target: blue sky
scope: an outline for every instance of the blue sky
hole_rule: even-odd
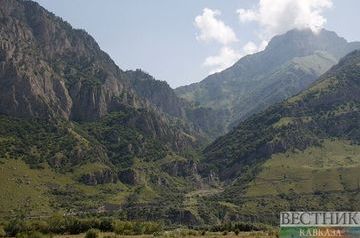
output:
[[[307,26],[311,27],[315,30],[321,27],[335,31],[349,41],[360,40],[360,32],[357,25],[360,21],[360,15],[358,11],[360,4],[360,0],[260,0],[201,0],[99,0],[36,0],[43,6],[70,23],[73,27],[84,29],[94,37],[102,49],[108,53],[123,70],[140,68],[151,74],[157,79],[167,81],[172,87],[176,87],[200,81],[210,73],[218,71],[230,65],[244,55],[261,50],[272,36],[295,27],[301,28]]]

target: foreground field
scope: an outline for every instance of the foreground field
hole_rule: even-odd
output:
[[[222,238],[220,237],[227,238],[276,238],[278,235],[273,232],[241,232],[236,235],[234,232],[223,233],[219,232],[207,232],[203,235],[201,232],[193,231],[193,234],[186,232],[182,230],[176,230],[172,231],[167,231],[154,235],[128,235],[130,236],[117,235],[114,233],[109,233],[107,232],[99,234],[99,238],[149,238],[156,237],[173,238],[177,237],[188,238],[186,237],[193,238]],[[85,238],[85,233],[74,235],[56,235],[52,238]]]

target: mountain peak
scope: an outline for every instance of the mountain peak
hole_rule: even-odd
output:
[[[281,35],[276,36],[272,38],[267,47],[265,51],[272,51],[287,52],[287,55],[302,56],[312,54],[316,51],[326,51],[338,57],[343,55],[342,51],[346,46],[348,42],[344,38],[340,37],[334,32],[323,29],[317,33],[314,32],[310,29],[293,29]]]
[[[242,122],[228,134],[218,139],[204,150],[209,161],[213,161],[220,160],[219,167],[226,166],[225,161],[230,165],[227,170],[221,169],[219,171],[227,176],[231,174],[239,175],[239,167],[236,168],[235,164],[239,163],[243,169],[244,163],[248,165],[262,160],[271,158],[271,155],[297,149],[302,151],[309,147],[319,145],[323,139],[334,138],[355,141],[357,144],[360,140],[358,126],[359,111],[358,109],[360,101],[359,92],[360,87],[358,74],[360,74],[360,51],[356,50],[341,59],[339,63],[331,68],[328,72],[322,75],[312,86],[295,96],[262,112],[257,114]],[[222,153],[218,152],[223,149]],[[317,128],[314,132],[313,128]]]
[[[354,42],[348,43],[344,38],[340,37],[334,32],[323,29],[316,34],[309,29],[293,29],[281,35],[273,37],[264,51],[251,55],[242,58],[231,67],[221,72],[209,76],[199,83],[177,89],[177,94],[188,100],[196,101],[202,106],[206,106],[214,108],[226,108],[230,113],[228,115],[229,127],[257,112],[261,111],[273,103],[277,103],[289,97],[297,94],[309,86],[321,75],[337,63],[340,58],[356,49],[360,49],[360,42]]]

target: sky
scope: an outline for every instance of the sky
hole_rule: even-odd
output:
[[[316,33],[322,28],[334,31],[339,35],[350,41],[360,40],[360,32],[357,25],[360,21],[360,15],[358,11],[360,4],[360,0],[207,0],[90,0],[36,0],[41,5],[70,23],[73,27],[83,29],[93,36],[103,50],[108,53],[121,69],[125,70],[136,69],[141,69],[147,72],[159,80],[167,81],[170,86],[174,88],[200,81],[208,75],[222,70],[230,66],[243,56],[263,50],[270,39],[275,35],[281,34],[294,28],[310,28]]]

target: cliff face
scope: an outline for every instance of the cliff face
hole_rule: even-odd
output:
[[[85,31],[75,30],[69,25],[45,10],[37,4],[30,1],[1,0],[0,9],[0,48],[0,73],[1,77],[0,98],[0,112],[11,116],[48,118],[50,116],[60,116],[66,119],[81,120],[92,120],[102,117],[107,113],[118,108],[129,106],[134,107],[141,105],[126,81],[124,74],[109,57]]]
[[[188,105],[188,103],[178,97],[175,93],[165,81],[160,81],[155,79],[150,75],[138,69],[139,70],[133,71],[125,71],[133,88],[138,95],[147,100],[154,105],[160,110],[172,116],[177,117],[186,117],[185,113],[185,109]]]
[[[197,131],[210,139],[215,139],[216,137],[225,133],[225,128],[228,111],[220,109],[212,109],[214,108],[200,106],[181,98],[177,96],[174,90],[164,81],[160,81],[155,79],[150,75],[140,70],[134,71],[126,71],[126,74],[133,89],[140,97],[158,109],[158,110],[171,116],[182,120],[190,125],[194,131]]]
[[[127,74],[117,67],[107,54],[101,50],[95,40],[84,31],[73,29],[70,25],[32,1],[8,0],[1,0],[0,13],[0,114],[28,119],[33,118],[63,120],[82,122],[96,121],[113,112],[132,111],[134,117],[125,122],[130,127],[139,129],[145,135],[161,140],[167,145],[176,150],[196,144],[197,134],[186,122],[177,122],[156,109],[157,104],[146,98],[152,95],[139,96],[134,90]],[[140,92],[140,88],[135,88]]]

